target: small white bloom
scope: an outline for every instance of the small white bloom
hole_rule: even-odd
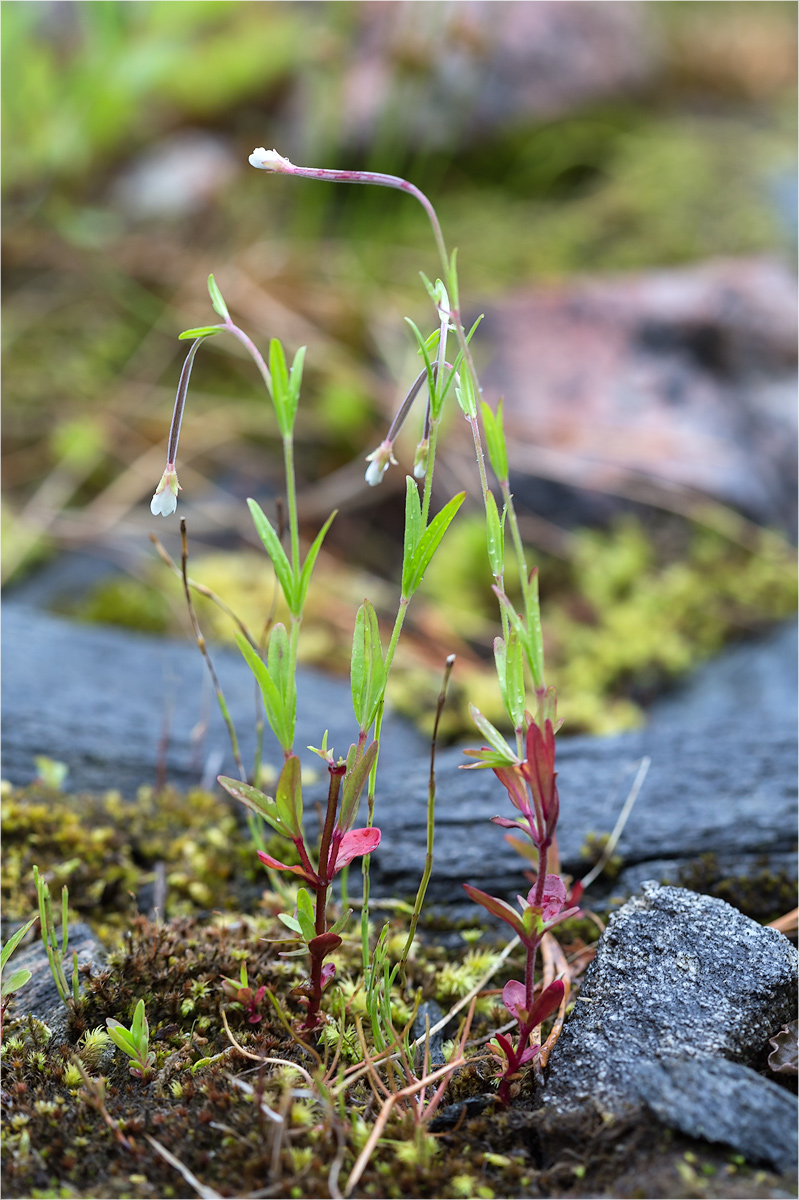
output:
[[[365,475],[366,482],[371,486],[377,486],[381,481],[390,464],[396,465],[397,461],[394,457],[392,451],[392,442],[385,441],[365,459],[370,464]]]
[[[151,514],[168,516],[176,511],[177,503],[177,494],[180,489],[176,472],[172,466],[168,465],[161,479],[151,502]]]
[[[249,161],[250,165],[258,169],[276,172],[283,172],[288,168],[290,169],[292,165],[288,159],[281,155],[275,150],[267,150],[261,147],[255,149],[249,157]]]
[[[415,478],[420,480],[424,478],[427,472],[429,448],[429,441],[424,439],[417,445],[413,469],[413,474]]]

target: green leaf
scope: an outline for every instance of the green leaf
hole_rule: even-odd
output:
[[[248,499],[248,505],[257,531],[271,559],[286,602],[292,614],[298,616],[301,610],[297,605],[297,587],[291,565],[275,530],[259,505],[252,499]]]
[[[289,637],[283,623],[276,623],[270,633],[267,652],[267,669],[280,697],[280,707],[277,715],[283,734],[281,744],[284,750],[289,751],[293,744],[296,719],[296,683],[292,664]]]
[[[349,907],[330,928],[328,932],[335,935],[341,934],[346,927],[352,914],[353,910]]]
[[[451,499],[433,519],[420,538],[408,572],[403,568],[403,595],[407,600],[419,586],[430,561],[465,497],[465,492],[461,492]]]
[[[269,366],[272,384],[272,397],[281,434],[284,438],[292,436],[296,405],[293,401],[289,387],[288,371],[284,352],[281,342],[274,338],[270,340],[269,357]]]
[[[297,895],[297,918],[301,928],[301,933],[306,942],[312,941],[317,935],[315,925],[315,913],[312,899],[306,889],[300,888]]]
[[[3,946],[0,952],[0,973],[3,969],[10,956],[13,952],[37,919],[36,915],[23,926],[13,934]]]
[[[309,550],[301,571],[297,593],[297,616],[301,615],[306,599],[312,573],[319,552],[327,532],[338,511],[335,509],[322,527]]]
[[[295,413],[298,405],[303,373],[304,361],[307,347],[303,346],[296,351],[289,374],[289,389],[294,406]]]
[[[470,419],[475,419],[477,414],[476,403],[476,399],[474,387],[470,372],[468,368],[460,374],[460,387],[456,387],[456,397],[459,405],[466,416]]]
[[[428,387],[431,397],[434,393],[435,387],[434,382],[433,365],[430,355],[430,345],[431,339],[435,339],[436,344],[439,338],[439,332],[437,329],[428,339],[424,339],[420,331],[414,322],[410,318],[405,317],[406,322],[410,325],[416,337],[419,347],[419,351],[423,358],[427,372]]]
[[[343,787],[343,796],[338,823],[341,830],[346,833],[352,826],[357,816],[358,808],[362,791],[375,760],[378,750],[378,745],[375,740],[369,747],[355,768],[345,776]]]
[[[421,503],[416,483],[411,476],[406,476],[406,499],[402,579],[402,595],[408,599],[413,592],[405,583],[409,584],[413,573],[413,562],[421,534]]]
[[[138,1046],[142,1046],[146,1049],[149,1038],[149,1027],[146,1015],[144,999],[140,999],[135,1010],[131,1028],[131,1032],[134,1042]]]
[[[32,973],[26,969],[21,969],[14,972],[8,980],[3,981],[0,993],[3,997],[14,994],[22,988],[32,977]]]
[[[178,340],[183,340],[194,339],[202,337],[212,336],[224,330],[225,326],[222,325],[218,326],[203,326],[191,329],[181,332],[178,336]]]
[[[132,1058],[138,1057],[138,1050],[130,1031],[119,1022],[112,1018],[107,1018],[106,1023],[108,1034],[115,1045],[127,1055]]]
[[[226,304],[212,274],[208,276],[208,290],[214,310],[222,317],[225,322],[230,322],[230,316]]]
[[[302,935],[302,929],[298,920],[289,914],[283,913],[278,913],[278,918],[283,924],[293,932]]]
[[[542,687],[544,674],[543,659],[543,640],[540,613],[537,569],[533,569],[525,595],[527,636],[526,648],[530,669],[536,688]]]
[[[365,732],[370,728],[376,717],[378,707],[386,686],[386,675],[376,610],[367,598],[360,607],[356,616],[351,659],[351,684],[354,713],[360,729]]]
[[[288,829],[292,839],[300,837],[302,832],[303,805],[301,783],[301,767],[299,758],[293,754],[286,761],[281,771],[276,790],[275,803],[279,819]]]
[[[514,764],[518,762],[517,756],[507,743],[501,734],[474,705],[470,704],[470,713],[475,723],[486,738],[492,748],[510,764]]]
[[[498,479],[502,482],[508,482],[508,469],[507,452],[503,421],[503,398],[499,399],[496,415],[485,401],[481,401],[481,408],[488,452],[492,468]]]
[[[502,577],[504,570],[504,519],[505,513],[503,508],[503,519],[500,518],[495,498],[489,490],[485,495],[487,552],[492,573],[497,580]]]
[[[506,710],[515,728],[522,728],[526,703],[524,676],[524,659],[522,647],[515,630],[511,629],[509,633],[506,656],[507,670],[506,678],[507,698],[505,704]]]
[[[268,822],[276,832],[287,838],[293,838],[292,829],[279,818],[275,800],[254,787],[241,781],[227,777],[219,776],[218,781],[223,788],[234,798],[241,802],[250,810]]]
[[[284,702],[279,690],[266,666],[244,637],[236,631],[235,636],[237,644],[256,678],[261,690],[267,719],[284,752],[290,752],[293,743],[288,739],[288,735],[293,729],[289,729],[285,721]]]

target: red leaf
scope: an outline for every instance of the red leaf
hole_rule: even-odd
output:
[[[274,869],[291,872],[297,875],[314,887],[318,886],[319,882],[317,878],[311,875],[300,864],[292,865],[284,864],[273,858],[262,851],[258,851],[258,857],[264,864]]]
[[[357,857],[369,854],[375,850],[381,841],[381,831],[375,827],[368,827],[349,831],[344,835],[339,846],[332,873],[335,874]]]

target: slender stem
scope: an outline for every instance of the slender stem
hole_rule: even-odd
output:
[[[329,860],[331,842],[337,814],[338,800],[342,778],[346,770],[346,765],[331,764],[328,768],[329,772],[329,789],[326,815],[320,844],[319,859],[319,874],[325,886],[329,883],[331,875]],[[325,932],[324,928],[316,931]]]
[[[374,172],[318,169],[297,166],[284,159],[278,172],[322,181],[383,186],[408,193],[416,198],[425,210],[430,221],[439,254],[445,273],[449,272],[446,248],[438,219],[432,204],[420,190],[408,181],[396,176]]]
[[[247,776],[241,756],[236,731],[219,680],[208,652],[205,640],[200,628],[194,607],[187,573],[188,551],[187,529],[185,518],[181,518],[180,524],[181,540],[181,572],[188,611],[197,644],[209,671],[219,707],[227,728],[233,754],[241,781],[246,782]]]
[[[436,786],[435,769],[435,761],[439,723],[446,699],[449,682],[456,656],[452,654],[447,659],[441,690],[438,698],[431,741],[430,764],[427,815],[427,842],[424,872],[418,891],[410,924],[408,936],[398,965],[404,976],[408,956],[413,943],[426,892],[432,871],[434,843]]]
[[[174,467],[177,454],[179,438],[187,393],[192,367],[196,353],[205,338],[201,337],[194,341],[189,350],[180,375],[168,440],[167,462]]]
[[[226,329],[238,339],[251,355],[264,381],[271,396],[272,392],[272,381],[271,374],[259,350],[245,332],[238,327],[228,318],[225,323]]]

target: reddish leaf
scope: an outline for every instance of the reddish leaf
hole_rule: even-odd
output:
[[[511,980],[505,986],[502,993],[503,1002],[506,1008],[521,1026],[526,1022],[528,1015],[526,1004],[526,990],[524,984],[515,980]]]
[[[335,951],[342,943],[342,938],[338,935],[331,932],[327,932],[313,938],[308,944],[309,949],[312,955],[316,958],[322,958]]]
[[[540,1024],[559,1008],[565,991],[565,985],[563,981],[558,979],[549,985],[538,998],[529,1013],[528,1024],[531,1028]]]
[[[470,898],[475,902],[481,905],[494,915],[509,924],[521,938],[525,938],[525,931],[520,914],[513,908],[505,902],[469,885],[464,884],[463,886]]]
[[[381,841],[381,831],[375,827],[368,828],[354,829],[345,834],[340,843],[336,856],[333,872],[335,874],[357,857],[369,854],[375,850]]]
[[[294,865],[283,864],[262,851],[258,851],[258,857],[267,866],[277,870],[286,871],[296,874],[314,887],[318,886],[318,880],[307,872],[304,867],[298,864]]]

